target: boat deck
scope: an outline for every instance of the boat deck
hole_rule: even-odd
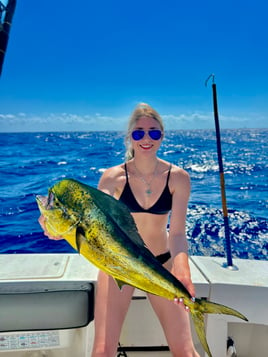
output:
[[[0,349],[1,357],[90,357],[94,329],[93,316],[94,287],[97,279],[98,270],[82,257],[77,254],[21,254],[17,255],[0,255]],[[196,295],[235,308],[249,318],[248,323],[231,316],[219,315],[208,315],[206,321],[206,335],[213,357],[225,357],[227,336],[233,337],[239,357],[266,356],[268,348],[268,316],[267,312],[268,290],[268,261],[234,260],[234,264],[238,269],[234,271],[222,267],[225,259],[221,258],[193,256],[190,260],[192,278],[196,288]],[[168,351],[157,351],[157,349],[168,347],[159,323],[143,291],[136,290],[124,324],[120,340],[121,347],[126,348],[126,357],[144,356],[167,357],[171,355]],[[201,357],[206,357],[193,329],[194,343]]]

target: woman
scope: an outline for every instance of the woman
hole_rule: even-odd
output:
[[[126,140],[126,162],[106,170],[99,181],[98,189],[124,202],[130,208],[139,232],[146,245],[162,264],[176,276],[185,286],[194,298],[195,290],[191,280],[190,270],[188,260],[188,249],[185,231],[186,212],[190,193],[190,181],[189,176],[184,170],[157,157],[157,153],[164,135],[164,129],[161,117],[153,108],[146,104],[139,104],[130,118]],[[95,338],[93,348],[92,357],[115,357],[122,326],[135,288],[126,285],[120,291],[112,277],[101,271],[99,272],[95,305]],[[182,301],[171,302],[161,297],[148,294],[148,298],[163,328],[171,352],[174,357],[199,357],[193,345],[190,328],[189,315]],[[170,228],[168,234],[166,228],[170,214]],[[40,224],[44,226],[43,217]]]

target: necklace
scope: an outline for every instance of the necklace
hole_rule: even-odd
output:
[[[139,178],[147,187],[147,190],[146,188],[145,192],[147,195],[151,195],[153,191],[152,192],[151,185],[155,177],[158,165],[158,160],[157,162],[153,173],[152,176],[151,180],[149,182],[145,179],[141,173],[137,168],[135,162],[136,161],[133,161],[135,169],[137,173]]]

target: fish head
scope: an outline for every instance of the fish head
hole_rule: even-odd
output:
[[[65,239],[76,249],[76,233],[77,227],[80,221],[80,217],[79,212],[74,211],[64,200],[62,202],[62,196],[57,193],[57,189],[54,190],[55,186],[50,188],[48,192],[48,196],[37,195],[36,198],[39,210],[45,219],[45,226],[47,231],[50,236],[55,237],[61,236]]]

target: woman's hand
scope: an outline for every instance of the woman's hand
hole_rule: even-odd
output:
[[[51,236],[48,232],[46,228],[46,220],[44,216],[42,215],[41,215],[38,220],[38,221],[40,225],[44,231],[44,235],[45,235],[50,239],[55,240],[59,240],[64,239],[63,237],[59,236]]]
[[[190,293],[191,297],[195,297],[195,288],[190,277],[182,277],[179,279],[180,281],[185,287],[188,291]]]
[[[193,284],[191,279],[190,274],[186,274],[182,275],[180,271],[179,271],[173,267],[171,272],[175,275],[177,279],[181,282],[188,291],[190,293],[192,301],[194,302],[195,300],[195,288]],[[177,296],[174,300],[174,303],[180,305],[184,306],[185,310],[188,311],[190,311],[189,310],[188,306],[184,305],[184,301],[183,298],[177,298]]]

